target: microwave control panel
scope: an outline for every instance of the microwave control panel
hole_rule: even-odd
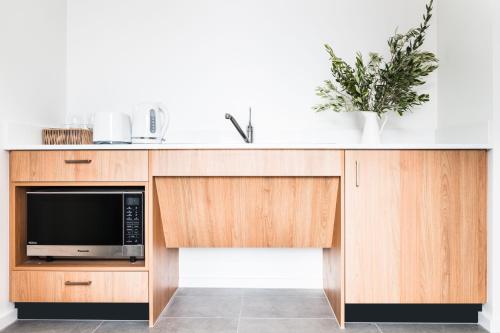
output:
[[[144,220],[143,203],[143,193],[126,193],[124,196],[124,245],[143,245],[143,224]]]

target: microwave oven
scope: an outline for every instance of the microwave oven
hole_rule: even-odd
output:
[[[27,192],[27,256],[47,258],[93,258],[122,259],[127,258],[133,261],[144,258],[144,189],[119,189],[60,188],[56,189],[41,189]]]

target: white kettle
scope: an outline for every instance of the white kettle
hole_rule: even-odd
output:
[[[132,128],[132,143],[139,143],[143,144],[148,143],[161,143],[165,140],[165,136],[169,121],[169,116],[163,106],[158,103],[150,103],[146,104],[141,104],[136,107],[133,117]]]

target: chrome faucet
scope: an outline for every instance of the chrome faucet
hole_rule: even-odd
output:
[[[253,127],[251,121],[252,110],[249,107],[249,122],[247,126],[247,131],[245,135],[244,131],[241,128],[236,120],[231,114],[227,113],[225,114],[225,118],[230,120],[236,129],[242,137],[246,143],[253,143]]]

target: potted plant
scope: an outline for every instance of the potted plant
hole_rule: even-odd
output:
[[[432,16],[433,0],[429,0],[422,22],[419,27],[411,29],[405,34],[396,33],[388,41],[390,53],[390,59],[386,61],[377,53],[369,53],[367,63],[363,58],[362,54],[357,51],[354,67],[348,64],[336,55],[332,48],[328,44],[324,46],[330,57],[332,75],[335,80],[326,80],[323,86],[318,87],[316,91],[317,95],[323,98],[324,102],[315,106],[314,110],[318,112],[329,110],[337,112],[346,112],[359,111],[365,117],[362,139],[362,143],[380,143],[380,135],[387,120],[386,113],[395,112],[402,116],[416,106],[421,105],[430,99],[429,94],[421,94],[416,91],[417,87],[425,83],[424,78],[438,68],[438,59],[433,53],[421,50]]]

